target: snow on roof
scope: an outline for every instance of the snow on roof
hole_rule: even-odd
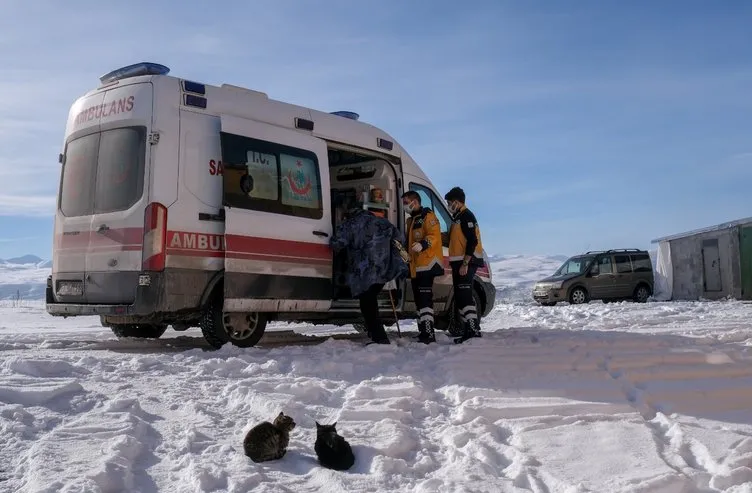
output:
[[[729,229],[741,225],[752,223],[752,217],[747,217],[749,218],[740,219],[711,226],[673,235],[658,238],[651,241],[652,244],[684,238],[704,233]]]

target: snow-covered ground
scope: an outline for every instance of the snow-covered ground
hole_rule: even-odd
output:
[[[529,299],[526,283],[551,273],[561,260],[517,256],[494,263],[495,281],[505,294],[484,323],[485,337],[457,347],[442,333],[439,344],[427,347],[392,335],[395,345],[363,347],[359,341],[327,339],[318,344],[291,345],[275,342],[274,333],[291,327],[276,325],[266,343],[246,351],[229,346],[209,352],[198,331],[169,332],[159,341],[118,341],[93,318],[58,320],[46,315],[41,301],[0,302],[0,491],[17,492],[300,492],[304,491],[537,492],[752,492],[752,305],[739,302],[655,303],[594,303],[584,306],[537,307]],[[287,455],[282,460],[255,465],[241,453],[244,434],[257,422],[273,418],[281,410],[297,420]],[[315,422],[333,422],[353,446],[357,462],[349,472],[322,469],[314,458]],[[293,327],[304,333],[333,334],[335,327]],[[400,324],[404,335],[415,330],[411,324]]]

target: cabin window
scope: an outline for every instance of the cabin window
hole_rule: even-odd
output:
[[[422,185],[411,182],[409,185],[409,190],[417,192],[421,198],[421,206],[429,208],[434,212],[438,219],[440,224],[441,233],[448,233],[452,221],[448,211],[444,208],[443,203],[430,189]]]

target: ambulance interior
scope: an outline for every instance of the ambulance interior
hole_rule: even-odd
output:
[[[399,227],[398,214],[399,213],[396,174],[393,165],[385,160],[341,150],[329,149],[332,215],[334,231],[344,221],[347,211],[353,208],[361,208],[368,209],[387,218],[391,223]],[[340,301],[354,300],[346,284],[344,274],[346,266],[346,251],[335,255],[333,261],[333,283],[334,287],[333,300]],[[391,306],[391,301],[386,287],[380,295],[380,304]],[[395,303],[399,301],[400,291],[392,291],[392,296]]]

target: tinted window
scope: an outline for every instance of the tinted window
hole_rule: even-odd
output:
[[[145,130],[142,126],[137,128],[123,128],[105,131],[101,133],[99,148],[99,157],[96,180],[95,213],[104,213],[125,210],[139,200],[143,193],[145,156]]]
[[[60,193],[60,210],[67,217],[81,216],[125,210],[139,200],[143,193],[146,146],[144,127],[131,127],[110,130],[99,133],[90,134],[70,141],[66,146]]]
[[[616,273],[631,273],[632,269],[629,256],[627,255],[615,255],[614,259],[616,266]]]
[[[99,134],[95,133],[70,141],[66,147],[62,175],[60,195],[60,210],[67,217],[90,215],[93,213],[93,199],[99,141]]]
[[[323,211],[319,164],[316,154],[310,151],[222,132],[221,136],[224,170],[223,174],[224,202],[225,206],[318,219],[323,218]]]
[[[424,186],[413,183],[410,182],[409,189],[418,193],[421,198],[421,205],[434,211],[440,223],[441,232],[448,232],[451,222],[451,218],[447,210],[444,208],[443,203],[431,190]]]
[[[612,261],[610,256],[600,257],[598,264],[598,270],[599,274],[612,274],[613,272]]]
[[[652,263],[650,258],[648,254],[636,254],[631,256],[633,267],[634,272],[652,272]]]

